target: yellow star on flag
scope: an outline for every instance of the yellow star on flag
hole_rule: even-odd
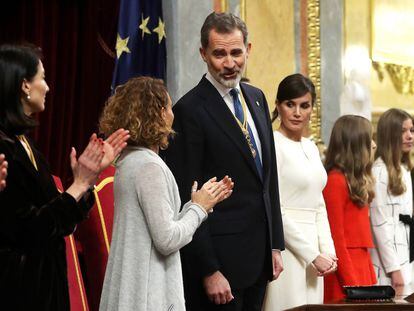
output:
[[[141,24],[139,25],[139,29],[143,30],[142,31],[142,40],[144,37],[145,33],[147,34],[151,34],[151,32],[148,28],[147,25],[149,21],[150,17],[148,15],[148,17],[144,19],[142,14],[141,20]]]
[[[116,44],[116,52],[118,60],[123,52],[127,53],[131,53],[127,45],[128,45],[129,37],[127,37],[124,39],[123,40],[118,32]]]
[[[158,35],[158,41],[160,44],[164,36],[166,39],[165,29],[165,25],[162,21],[160,17],[159,19],[159,22],[157,27],[153,29],[153,32],[156,32]]]

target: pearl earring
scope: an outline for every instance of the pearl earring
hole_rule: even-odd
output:
[[[30,100],[31,98],[29,93],[27,96],[27,100]]]

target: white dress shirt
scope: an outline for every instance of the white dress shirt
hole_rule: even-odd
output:
[[[215,80],[213,76],[207,71],[206,78],[217,90],[222,97],[228,108],[229,108],[233,115],[235,115],[234,105],[232,96],[231,96],[230,92],[232,88],[228,88],[224,86]],[[257,148],[260,159],[262,163],[262,155],[261,142],[254,122],[249,109],[248,104],[246,110],[247,114],[247,121],[253,135]],[[238,92],[240,102],[242,99],[240,97],[242,94],[239,83],[235,88],[239,91]]]

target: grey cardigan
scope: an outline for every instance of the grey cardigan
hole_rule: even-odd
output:
[[[177,185],[173,175],[161,158],[154,152],[146,148],[128,147],[118,160],[114,183],[114,202],[115,206],[113,232],[111,246],[100,303],[100,310],[106,311],[123,310],[154,310],[166,311],[185,310],[182,276],[179,249],[190,242],[194,233],[198,227],[207,217],[207,213],[199,206],[190,202],[186,203],[181,212],[179,212],[181,204]]]

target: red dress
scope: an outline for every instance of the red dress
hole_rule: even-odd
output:
[[[370,226],[368,210],[368,205],[360,207],[351,201],[347,182],[343,173],[337,170],[331,170],[328,174],[328,181],[323,193],[326,205],[330,227],[338,261],[338,269],[335,273],[325,276],[324,281],[324,302],[330,302],[343,299],[345,297],[341,286],[350,285],[373,285],[377,282],[368,248],[374,247]]]

